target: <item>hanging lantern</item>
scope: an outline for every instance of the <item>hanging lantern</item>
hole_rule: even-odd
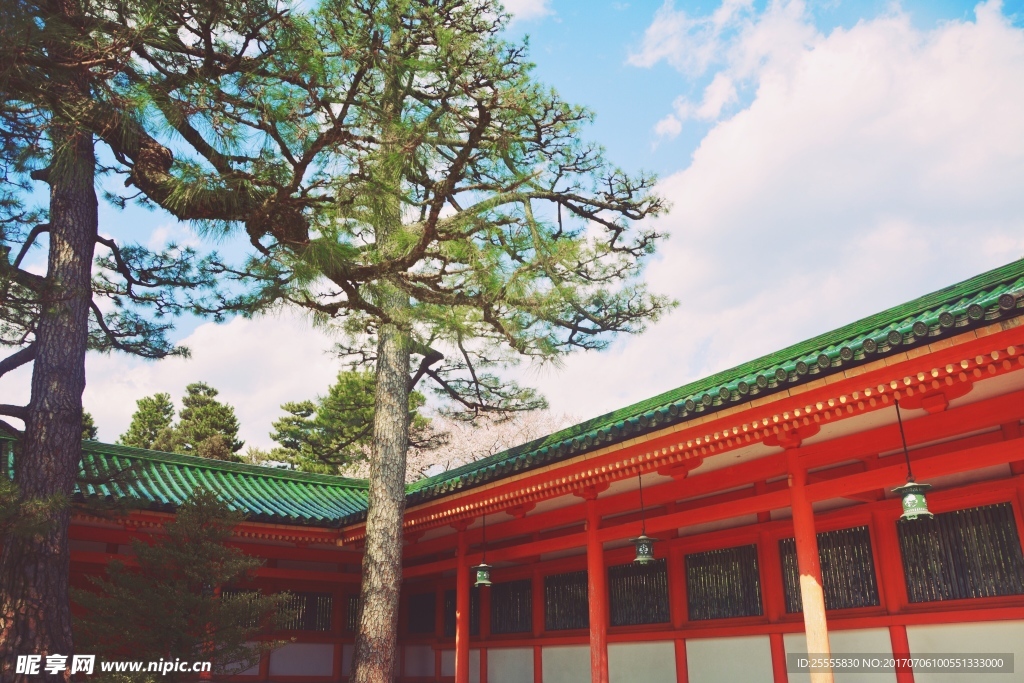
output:
[[[492,585],[490,574],[492,567],[484,562],[483,561],[480,565],[473,567],[476,577],[474,583],[474,587],[488,587]]]
[[[903,427],[899,403],[897,400],[895,404],[900,434],[907,466],[907,482],[902,486],[896,488],[892,491],[900,495],[903,510],[901,520],[914,520],[920,517],[934,518],[933,514],[928,510],[925,492],[931,488],[931,484],[917,483],[913,475]]]
[[[646,564],[654,561],[653,544],[657,539],[651,538],[642,533],[642,535],[629,541],[635,545],[636,555],[634,562],[638,564]]]
[[[645,511],[643,497],[642,474],[638,474],[639,501],[641,508],[641,535],[629,541],[634,544],[636,552],[634,563],[643,565],[654,561],[653,544],[657,539],[646,536]]]
[[[918,484],[911,477],[905,485],[895,488],[893,492],[899,494],[901,498],[903,512],[901,516],[901,520],[914,520],[920,517],[934,518],[933,514],[928,510],[925,492],[932,487],[928,484]]]
[[[490,574],[492,566],[487,564],[486,559],[486,550],[487,546],[486,539],[486,514],[482,519],[482,541],[483,551],[481,564],[472,568],[475,573],[474,587],[488,587],[492,585]]]

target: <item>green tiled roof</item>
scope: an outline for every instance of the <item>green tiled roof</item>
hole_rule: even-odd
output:
[[[1020,260],[752,361],[481,460],[408,485],[406,503],[415,504],[558,461],[701,416],[759,396],[767,396],[831,374],[998,321],[1024,315],[1024,260]],[[152,509],[173,510],[195,485],[217,490],[232,506],[257,521],[328,526],[348,525],[365,517],[368,494],[366,481],[260,467],[90,442],[83,443],[84,473],[93,480],[134,466],[140,475],[134,484],[84,484],[78,495],[138,500]],[[0,435],[0,446],[11,438]]]
[[[407,503],[414,504],[494,480],[509,474],[538,467],[689,420],[756,397],[769,395],[847,369],[1000,320],[1024,315],[1024,259],[1009,264],[749,362],[560,431],[546,437],[409,485]]]
[[[173,511],[195,487],[201,487],[217,492],[231,508],[242,512],[252,521],[302,525],[335,526],[345,519],[364,512],[367,506],[367,482],[360,480],[242,464],[86,441],[83,445],[82,482],[78,487],[76,497],[100,499],[129,500],[151,510]],[[0,437],[9,442],[11,437]]]

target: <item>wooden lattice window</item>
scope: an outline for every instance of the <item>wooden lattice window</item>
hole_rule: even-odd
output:
[[[359,595],[350,595],[348,598],[345,619],[345,628],[346,632],[356,632],[358,629],[359,615]]]
[[[522,580],[494,584],[491,588],[491,603],[490,608],[491,634],[504,634],[528,632],[532,631],[532,580],[526,579]]]
[[[817,538],[825,605],[828,610],[875,606],[880,605],[869,531],[867,525],[854,528],[818,533]],[[794,538],[779,540],[779,547],[787,613],[797,613],[802,611],[798,564]]]
[[[668,578],[665,559],[660,559],[646,564],[629,563],[608,568],[608,578],[610,617],[610,625],[617,626],[660,623],[669,622]]]
[[[1024,559],[1012,506],[1004,503],[938,514],[932,519],[919,518],[912,521],[902,521],[897,524],[909,601],[913,603],[1024,594]]]
[[[261,593],[257,590],[224,588],[220,593],[221,599],[225,599],[243,601],[250,604],[256,601],[261,597]],[[241,625],[246,628],[256,628],[259,624],[258,616],[253,609],[253,613],[248,615]]]
[[[407,632],[411,634],[430,634],[435,632],[436,616],[436,594],[432,592],[409,595],[407,603]]]
[[[444,633],[446,637],[454,637],[456,633],[456,619],[457,597],[456,590],[450,589],[445,592],[444,601]],[[480,588],[473,586],[470,591],[470,635],[479,635],[480,629]]]
[[[585,629],[589,627],[588,576],[586,570],[555,575],[546,576],[544,581],[545,601],[545,630]]]
[[[685,557],[689,620],[693,621],[763,615],[756,544],[690,554]]]
[[[333,596],[329,593],[290,593],[285,605],[285,609],[290,615],[283,626],[284,630],[309,631],[330,631],[332,627],[332,614]]]

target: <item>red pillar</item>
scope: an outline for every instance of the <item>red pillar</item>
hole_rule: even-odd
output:
[[[466,534],[467,523],[457,526],[458,543],[457,547],[456,600],[456,632],[455,683],[469,683],[469,672],[470,654],[469,650],[470,620],[470,569],[466,557],[468,549],[468,540]]]
[[[758,547],[760,562],[762,592],[765,615],[772,624],[778,623],[785,611],[782,575],[777,539],[762,531],[759,535]],[[771,632],[769,636],[772,661],[773,683],[788,683],[788,677],[784,641],[782,632]]]
[[[903,625],[894,625],[889,627],[890,636],[893,654],[897,661],[896,672],[895,670],[897,683],[914,683],[914,676],[913,671],[906,661],[900,661],[910,657],[910,650],[906,627]]]
[[[608,683],[608,663],[607,640],[608,616],[606,574],[603,553],[603,546],[598,536],[600,517],[596,501],[597,491],[585,493],[587,518],[587,551],[591,670],[591,683]]]
[[[670,548],[667,557],[667,571],[669,578],[670,615],[673,628],[678,629],[684,628],[688,621],[685,562],[682,548]]]
[[[689,683],[686,647],[686,640],[679,638],[674,641],[675,647],[676,677],[677,683]]]
[[[801,594],[808,653],[818,656],[829,656],[830,652],[818,548],[812,506],[806,495],[806,470],[799,461],[797,449],[789,449],[787,453],[793,522],[799,572]],[[810,673],[811,683],[834,683],[832,670]]]
[[[773,678],[773,683],[788,683],[788,677],[785,648],[784,643],[784,637],[782,633],[769,633],[772,662]]]

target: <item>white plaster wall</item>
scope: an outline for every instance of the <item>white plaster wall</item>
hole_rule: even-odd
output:
[[[495,648],[487,651],[487,673],[488,683],[533,683],[533,648]],[[545,672],[545,683],[554,683],[547,680]]]
[[[444,650],[442,653],[442,662],[441,675],[447,677],[453,677],[455,674],[455,650]],[[476,649],[470,649],[470,683],[479,683],[480,675],[480,650]]]
[[[888,629],[885,628],[829,631],[830,646],[833,655],[848,654],[877,654],[888,656],[892,655],[891,640]],[[855,673],[835,671],[835,683],[895,683],[896,679],[895,670],[876,673]],[[788,633],[783,636],[786,654],[798,653],[807,654],[806,633],[799,633]],[[811,677],[806,673],[797,673],[789,672],[788,677],[789,683],[809,683]]]
[[[766,635],[729,638],[692,639],[686,640],[689,683],[773,683],[773,677],[769,637]]]
[[[257,676],[259,673],[259,660],[256,660],[255,664],[243,670],[239,669],[245,662],[234,662],[225,666],[225,671],[228,675],[237,676]],[[246,643],[246,648],[251,651],[255,650],[260,644],[256,642]]]
[[[428,645],[405,645],[404,664],[404,671],[406,676],[435,676],[435,662],[434,651],[432,647]]]
[[[334,644],[304,643],[294,643],[286,645],[272,652],[270,658],[270,675],[286,676],[290,675],[319,676],[331,676],[333,672]]]
[[[344,644],[342,647],[342,675],[346,676],[350,675],[354,656],[354,644]]]
[[[579,645],[575,646],[551,646],[542,648],[542,666],[544,683],[590,683],[590,650],[589,645]]]
[[[613,643],[608,646],[609,668],[610,683],[677,683],[675,660],[675,647],[673,641],[665,642],[633,643]]]
[[[1003,683],[1024,681],[1024,621],[1003,621],[971,623],[907,626],[907,634],[912,656],[988,653],[1013,653],[1015,657],[1014,668],[1016,672],[1011,674],[977,673],[914,673],[916,683]]]

